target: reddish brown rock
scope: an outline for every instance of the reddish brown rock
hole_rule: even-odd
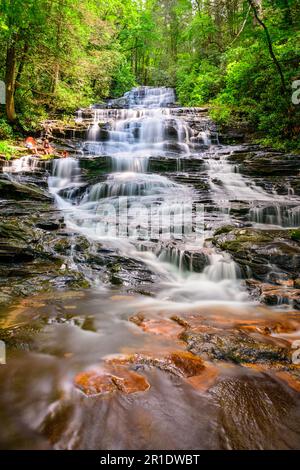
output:
[[[206,391],[214,385],[220,373],[217,367],[215,367],[207,363],[205,363],[205,367],[200,375],[193,376],[188,378],[186,381],[196,389],[203,392]]]
[[[180,325],[169,319],[163,318],[146,318],[143,314],[139,314],[134,316],[129,319],[132,323],[134,323],[138,326],[144,331],[150,333],[164,336],[170,338],[177,339],[183,329]]]
[[[201,358],[196,356],[189,352],[185,351],[178,351],[171,353],[169,358],[178,370],[186,377],[191,377],[196,376],[202,373],[204,369],[204,363]]]
[[[297,391],[298,392],[300,392],[300,379],[299,377],[295,377],[291,372],[282,371],[278,371],[280,372],[276,372],[276,376],[281,380],[287,383],[289,387]]]
[[[116,367],[119,365],[129,364],[140,367],[143,366],[155,367],[161,370],[183,377],[192,377],[201,374],[205,368],[203,360],[199,357],[187,351],[177,350],[179,351],[173,351],[165,355],[163,354],[136,354],[108,359],[107,365]]]
[[[82,391],[85,395],[89,396],[112,393],[118,390],[125,394],[129,394],[139,392],[143,392],[149,389],[150,385],[143,376],[123,367],[113,367],[111,370],[107,369],[92,370],[81,373],[76,376],[74,382],[75,386]]]
[[[141,375],[127,369],[123,368],[117,368],[112,376],[112,382],[116,385],[117,389],[126,394],[147,391],[150,387],[150,385],[145,378],[145,377]]]
[[[83,372],[77,375],[74,380],[75,386],[88,396],[100,394],[110,393],[116,390],[115,385],[111,379],[111,375],[104,371],[98,370],[93,370],[89,371]]]

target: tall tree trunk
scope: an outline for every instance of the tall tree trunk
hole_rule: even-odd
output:
[[[271,38],[267,27],[260,17],[259,16],[258,10],[254,0],[248,0],[248,2],[254,14],[254,16],[259,25],[263,28],[265,33],[269,51],[269,53],[274,64],[277,70],[280,77],[281,82],[282,90],[286,94],[287,90],[283,73],[281,66],[274,52]]]
[[[6,112],[8,120],[12,123],[16,121],[15,102],[14,97],[15,93],[16,81],[16,51],[15,42],[14,40],[7,46],[6,61],[6,73],[5,77],[6,85]]]

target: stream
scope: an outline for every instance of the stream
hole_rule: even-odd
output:
[[[222,143],[215,125],[201,109],[176,107],[174,90],[167,88],[139,87],[125,94],[122,102],[111,100],[106,107],[95,106],[77,113],[74,134],[65,136],[66,145],[72,143],[69,157],[43,162],[33,157],[23,157],[5,164],[1,169],[8,183],[41,187],[51,198],[51,227],[48,231],[43,218],[48,209],[38,207],[40,230],[46,230],[46,243],[55,250],[55,279],[49,288],[15,298],[9,306],[0,308],[1,327],[7,332],[7,366],[0,366],[1,393],[0,400],[1,448],[21,449],[298,449],[300,442],[300,373],[297,349],[300,345],[300,283],[299,279],[300,248],[293,232],[300,226],[300,195],[297,185],[298,171],[279,170],[272,176],[257,173],[253,162],[263,152],[256,145]],[[34,261],[24,276],[36,268],[45,281],[53,267],[42,267]],[[88,288],[73,288],[69,281],[72,276],[90,283]],[[19,213],[29,217],[35,205],[23,207],[20,202]],[[282,159],[280,155],[270,152],[268,159]]]

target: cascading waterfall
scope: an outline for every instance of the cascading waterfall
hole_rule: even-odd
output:
[[[146,174],[148,157],[160,151],[164,156],[173,145],[176,150],[176,159],[181,152],[189,154],[190,129],[182,118],[172,116],[168,107],[161,107],[174,103],[175,99],[173,90],[147,88],[135,89],[124,97],[131,108],[117,109],[94,109],[94,121],[88,132],[88,141],[84,143],[84,149],[94,149],[94,157],[109,156],[113,159],[115,173],[109,174],[106,179],[88,187],[80,198],[73,196],[72,190],[80,185],[78,160],[74,159],[59,160],[54,163],[53,175],[49,180],[49,185],[61,208],[66,210],[66,223],[73,229],[80,231],[93,240],[99,240],[117,248],[120,252],[142,261],[164,278],[168,286],[163,296],[177,284],[175,297],[171,294],[171,298],[188,298],[197,283],[205,285],[207,292],[200,288],[198,296],[192,296],[195,300],[201,302],[203,298],[213,300],[215,293],[211,298],[209,291],[219,289],[218,299],[240,298],[240,291],[234,293],[233,287],[240,276],[238,269],[229,256],[217,253],[211,247],[212,255],[207,258],[207,265],[202,273],[193,273],[192,255],[187,257],[185,247],[188,243],[192,252],[202,247],[187,236],[181,242],[183,249],[176,245],[176,238],[182,223],[180,209],[184,204],[191,205],[195,196],[193,190],[187,186],[176,183],[165,177],[155,174]],[[139,244],[132,240],[126,238],[120,228],[124,215],[129,213],[129,222],[134,221],[142,234],[149,230],[148,217],[145,209],[151,208],[151,241],[146,250],[141,250]],[[167,236],[175,241],[175,245],[157,250],[154,240],[167,230],[168,216],[171,212],[173,217],[174,231]],[[206,147],[211,145],[209,131],[202,131],[200,137]],[[129,212],[141,204],[144,209],[136,212]],[[109,129],[104,129],[102,122],[109,120]],[[161,302],[161,296],[156,300]]]
[[[147,162],[150,156],[159,156],[180,154],[187,157],[190,153],[189,138],[190,132],[188,127],[184,121],[171,114],[172,108],[166,106],[174,105],[175,95],[173,89],[144,87],[127,93],[125,97],[128,108],[122,109],[94,109],[94,118],[87,134],[87,140],[82,147],[86,153],[97,156],[104,155],[109,155],[113,162],[114,171],[147,171]],[[114,106],[114,101],[110,101],[110,106]]]
[[[237,201],[247,202],[250,206],[248,220],[262,226],[262,228],[279,227],[298,227],[300,223],[300,207],[296,197],[289,191],[287,196],[283,196],[279,195],[274,192],[270,193],[257,185],[253,181],[239,173],[236,166],[229,163],[228,159],[230,155],[220,155],[217,159],[215,154],[211,154],[206,160],[206,165],[212,197],[222,215],[222,223],[226,222],[230,223],[229,211],[232,202]]]
[[[33,173],[40,167],[41,163],[39,159],[35,157],[28,155],[29,156],[24,156],[14,160],[6,162],[2,169],[4,173],[14,174],[17,173]]]

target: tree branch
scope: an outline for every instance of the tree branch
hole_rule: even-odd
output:
[[[282,69],[278,60],[274,52],[271,38],[267,27],[263,21],[261,19],[258,14],[258,13],[254,0],[248,0],[248,2],[250,6],[257,21],[264,30],[266,37],[267,42],[270,55],[276,67],[281,80],[282,89],[285,94],[287,91],[285,80]]]

